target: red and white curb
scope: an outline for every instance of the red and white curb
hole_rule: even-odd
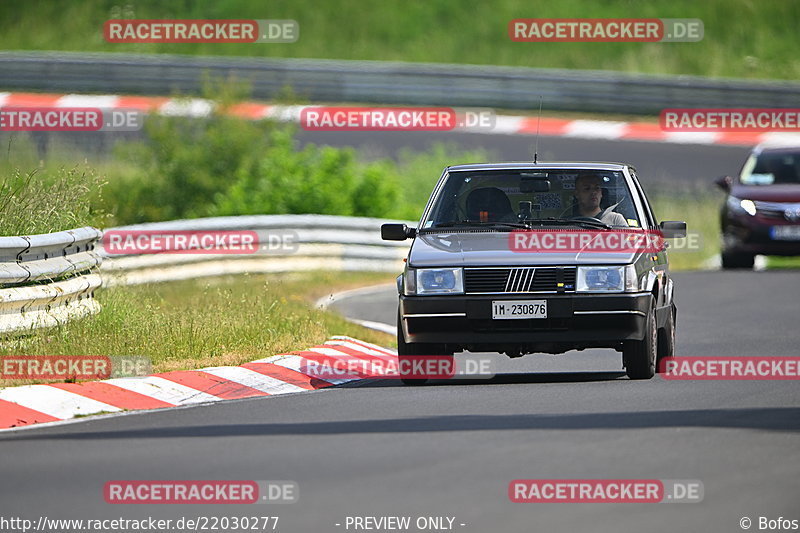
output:
[[[800,134],[788,132],[753,133],[749,132],[664,132],[657,123],[590,120],[573,120],[554,118],[542,118],[540,122],[536,117],[526,116],[498,115],[493,129],[474,127],[457,127],[454,131],[490,134],[521,135],[536,135],[537,131],[542,135],[572,138],[664,142],[680,144],[711,144],[749,146],[764,143],[800,143]],[[215,104],[206,99],[108,95],[19,93],[0,92],[0,107],[87,107],[109,109],[131,110],[177,116],[204,117],[212,113]],[[303,106],[268,105],[256,102],[245,102],[229,107],[228,114],[252,120],[273,119],[298,123]]]
[[[172,408],[194,404],[205,404],[228,400],[289,394],[315,390],[362,379],[360,375],[345,376],[341,379],[322,379],[302,373],[310,361],[331,365],[354,358],[388,364],[396,361],[396,353],[386,348],[345,336],[335,336],[323,344],[305,350],[272,356],[238,366],[213,367],[196,370],[167,372],[143,377],[118,378],[101,381],[73,383],[58,383],[12,387],[0,389],[0,431],[36,424],[69,420],[81,416],[140,410]]]

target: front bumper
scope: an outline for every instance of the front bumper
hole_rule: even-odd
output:
[[[800,255],[800,240],[775,240],[771,234],[771,228],[775,226],[796,225],[779,219],[768,218],[758,214],[754,216],[726,213],[723,231],[723,248],[725,252],[770,255],[791,256]]]
[[[615,347],[624,340],[641,340],[644,336],[646,320],[652,296],[649,292],[622,294],[519,294],[428,296],[400,296],[400,309],[402,326],[406,341],[412,343],[443,343],[454,347],[482,349],[489,351],[500,351],[496,347],[512,345],[539,346],[553,343],[567,349],[586,347]],[[547,299],[548,317],[543,319],[492,320],[492,301],[500,300],[508,302],[533,299]]]

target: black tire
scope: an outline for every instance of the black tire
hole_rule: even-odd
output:
[[[439,344],[419,343],[406,343],[400,319],[399,311],[398,310],[397,327],[397,331],[398,361],[402,367],[402,362],[405,356],[430,355],[445,355],[445,351],[444,346]],[[401,378],[402,383],[408,386],[418,386],[423,385],[429,380],[425,379]]]
[[[660,372],[661,360],[667,357],[674,357],[675,349],[675,333],[676,309],[674,305],[671,305],[668,317],[664,327],[659,330],[658,337],[656,372]]]
[[[631,379],[637,380],[644,379],[651,379],[655,374],[656,361],[657,357],[658,331],[656,321],[654,301],[652,299],[650,307],[646,320],[646,328],[644,338],[639,341],[625,341],[623,345],[623,363],[625,367],[627,376]]]
[[[730,269],[753,269],[755,256],[754,254],[731,252],[722,252],[721,257],[722,268],[727,270]]]

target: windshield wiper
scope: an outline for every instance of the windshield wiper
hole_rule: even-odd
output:
[[[529,219],[527,222],[534,225],[538,224],[543,225],[576,225],[586,227],[606,229],[612,229],[612,226],[599,220],[575,219],[549,217],[544,219]]]
[[[530,229],[530,224],[519,222],[489,222],[467,221],[453,221],[437,224],[428,229],[450,228],[455,227],[471,227],[494,228],[500,227],[504,228],[521,229]]]

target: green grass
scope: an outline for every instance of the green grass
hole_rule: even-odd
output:
[[[771,256],[767,258],[767,269],[800,269],[800,257],[789,257]]]
[[[789,0],[653,0],[645,3],[626,0],[563,0],[559,2],[531,2],[519,0],[433,0],[413,2],[394,0],[342,0],[324,3],[318,0],[216,0],[212,1],[106,0],[29,0],[22,3],[4,2],[0,7],[0,50],[66,50],[304,58],[354,59],[483,64],[578,69],[595,69],[664,74],[687,74],[721,77],[800,79],[798,20],[800,16],[800,3]],[[102,24],[110,18],[191,19],[295,19],[300,25],[300,40],[290,44],[107,44],[102,37]],[[511,41],[507,33],[508,21],[517,18],[584,18],[698,18],[704,20],[705,38],[699,43],[519,43]]]
[[[103,226],[108,219],[101,207],[103,179],[87,162],[76,162],[73,154],[62,156],[48,162],[38,160],[33,145],[24,138],[11,137],[0,155],[0,236],[38,234],[71,229],[88,225]]]
[[[711,192],[702,192],[694,190],[687,190],[669,193],[658,192],[649,196],[654,213],[659,220],[682,220],[687,222],[687,229],[690,235],[695,235],[696,241],[688,240],[673,240],[669,250],[670,268],[674,270],[694,270],[703,268],[704,263],[720,251],[719,207],[722,201],[722,195]],[[694,242],[700,245],[696,248],[690,245]]]
[[[138,286],[112,288],[98,292],[95,296],[104,308],[98,315],[26,337],[7,339],[0,344],[0,355],[70,355],[145,356],[150,358],[154,372],[240,364],[279,353],[303,349],[324,341],[332,335],[348,335],[384,345],[394,344],[393,336],[363,328],[347,321],[337,314],[312,308],[316,299],[336,291],[393,280],[394,275],[384,273],[313,272],[307,273],[233,276]],[[23,382],[0,381],[0,386],[19,385]]]

